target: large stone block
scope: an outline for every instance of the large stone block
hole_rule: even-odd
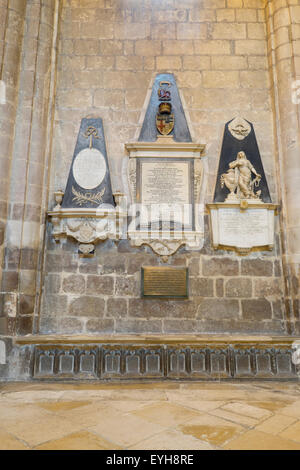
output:
[[[76,275],[70,275],[64,278],[62,288],[64,292],[77,294],[82,293],[85,291],[85,280],[84,276],[74,274]]]
[[[86,327],[86,331],[89,333],[95,332],[100,333],[113,333],[115,328],[114,325],[114,320],[110,319],[90,319],[92,320],[88,320],[85,327]]]
[[[119,318],[126,317],[127,315],[127,300],[122,298],[118,298],[114,297],[116,298],[109,298],[107,301],[107,311],[106,316],[108,317],[115,318]]]
[[[186,39],[206,39],[207,37],[207,25],[204,23],[199,24],[195,23],[196,24],[190,23],[180,23],[178,24],[177,25],[177,37],[179,40]]]
[[[189,55],[194,54],[194,44],[192,40],[164,40],[163,43],[163,54],[166,55]]]
[[[18,310],[20,315],[25,315],[32,314],[34,313],[35,303],[35,296],[30,296],[21,294],[19,298],[19,306]]]
[[[190,287],[189,292],[190,296],[206,297],[210,297],[214,296],[214,294],[213,279],[203,278],[193,278],[195,279],[190,279],[189,283]]]
[[[242,314],[244,319],[249,320],[261,320],[268,319],[272,318],[272,314],[271,305],[266,299],[248,299],[246,300],[242,300]]]
[[[241,273],[242,275],[251,276],[272,276],[273,274],[273,265],[272,261],[263,259],[256,258],[258,259],[246,259],[241,261]]]
[[[247,65],[248,66],[246,57],[242,56],[231,56],[227,57],[225,62],[223,56],[213,56],[211,57],[212,65],[212,69],[221,70],[242,70],[247,69]]]
[[[277,279],[267,279],[255,280],[254,287],[255,285],[254,291],[254,295],[258,297],[262,297],[275,296],[281,297],[282,295],[282,284],[281,279],[275,278]]]
[[[162,318],[168,316],[171,308],[167,300],[162,300],[142,299],[129,299],[129,317],[138,317],[148,319],[148,318],[157,317]]]
[[[234,259],[221,257],[220,258],[214,257],[215,258],[202,257],[202,275],[207,276],[234,276],[239,274],[239,266],[238,261]]]
[[[235,278],[229,280],[225,282],[225,293],[226,297],[237,297],[235,298],[251,297],[252,295],[252,283],[251,279],[243,278]]]
[[[100,266],[100,273],[103,274],[117,273],[120,274],[124,273],[126,269],[125,267],[126,263],[126,259],[125,256],[119,253],[115,252],[111,253],[112,252],[108,252],[106,253],[101,253],[99,256],[98,262]]]
[[[239,315],[239,301],[235,299],[225,299],[203,299],[199,304],[197,316],[198,319],[208,319],[212,320],[231,319],[238,319]]]
[[[42,314],[42,315],[49,316],[60,316],[66,314],[67,310],[67,307],[68,299],[67,295],[50,295],[46,291],[43,297],[41,310]]]
[[[120,296],[125,296],[138,297],[140,294],[141,289],[140,284],[140,280],[137,280],[135,276],[131,276],[131,277],[128,276],[124,277],[118,276],[117,278],[116,276],[115,291],[115,295]]]
[[[182,60],[180,56],[159,56],[161,57],[157,57],[156,62],[157,70],[180,70],[182,67]]]
[[[198,322],[195,320],[179,319],[181,320],[173,319],[165,319],[163,323],[163,329],[164,333],[182,333],[187,331],[191,333],[196,333],[198,330]]]
[[[9,292],[17,290],[18,288],[19,277],[18,272],[14,271],[4,271],[2,275],[2,291],[5,292]]]
[[[98,317],[103,318],[105,311],[105,303],[104,299],[98,297],[88,296],[82,296],[70,302],[68,313],[69,316],[88,317]]]
[[[80,319],[76,318],[70,318],[66,317],[64,318],[59,318],[58,321],[58,332],[63,334],[82,333],[83,331],[83,323]]]
[[[134,274],[141,271],[141,267],[144,265],[155,265],[156,263],[156,258],[155,256],[143,253],[136,253],[138,254],[128,256],[127,265],[127,273],[130,274]]]
[[[127,319],[117,319],[115,328],[116,333],[162,333],[162,320],[149,320]]]
[[[241,23],[227,23],[225,24],[219,23],[215,24],[214,23],[212,34],[213,39],[242,39],[246,37],[246,25]]]
[[[238,88],[240,84],[240,79],[238,71],[203,71],[203,86],[206,88]]]
[[[85,56],[92,55],[98,55],[100,51],[100,45],[99,40],[95,39],[76,39],[74,42],[74,51],[76,55],[81,55]]]
[[[17,334],[20,335],[25,335],[32,334],[33,332],[33,316],[31,315],[29,316],[22,316],[18,317],[17,322]]]
[[[105,276],[100,276],[88,275],[87,277],[86,286],[87,284],[86,290],[87,294],[94,294],[107,295],[113,295],[114,289],[114,281],[113,277]]]

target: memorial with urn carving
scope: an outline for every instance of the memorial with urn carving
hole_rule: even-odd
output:
[[[278,19],[282,12],[275,0],[197,2],[114,0],[92,2],[55,0],[51,2],[0,2],[5,34],[0,42],[0,152],[1,156],[0,227],[1,283],[0,324],[0,380],[50,381],[69,380],[270,380],[298,380],[299,368],[292,357],[300,333],[299,287],[300,245],[299,162],[298,75],[296,55],[298,6],[293,4],[282,25]]]

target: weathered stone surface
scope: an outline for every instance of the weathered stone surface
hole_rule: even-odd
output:
[[[58,274],[50,274],[50,273],[45,276],[44,285],[44,289],[47,294],[59,293],[61,281],[61,276]]]
[[[138,281],[135,276],[128,276],[124,277],[118,276],[117,278],[116,276],[115,289],[115,294],[118,296],[125,296],[138,297],[140,294],[141,288],[140,284],[140,280]]]
[[[280,277],[282,274],[282,269],[281,262],[279,260],[275,260],[274,263],[274,274],[276,277]]]
[[[5,257],[6,267],[10,270],[17,270],[19,266],[20,256],[20,250],[16,248],[5,248]]]
[[[276,279],[263,280],[263,279],[254,281],[254,295],[258,297],[277,296],[281,296],[282,294],[282,283],[280,279],[276,278]]]
[[[163,331],[169,333],[182,333],[182,331],[188,331],[192,333],[196,333],[198,330],[198,322],[194,320],[189,320],[183,319],[179,320],[175,319],[165,319],[163,322]]]
[[[40,322],[40,332],[43,334],[47,334],[56,333],[58,330],[58,317],[56,316],[49,316],[41,315]]]
[[[206,297],[210,297],[214,296],[213,279],[203,278],[191,278],[189,282],[190,289],[189,290],[190,296]]]
[[[82,293],[85,291],[85,280],[84,276],[74,274],[76,275],[70,275],[64,278],[62,288],[64,292],[69,293],[77,294]]]
[[[216,279],[216,293],[217,297],[223,297],[224,295],[224,280],[222,279]]]
[[[105,308],[105,302],[102,298],[90,296],[82,296],[70,302],[68,313],[70,316],[87,317],[103,317]]]
[[[17,332],[19,335],[23,335],[32,334],[33,332],[33,317],[32,315],[30,316],[20,316],[17,321]]]
[[[92,319],[87,321],[86,326],[86,331],[92,333],[96,332],[101,333],[113,333],[114,331],[114,320],[110,319]]]
[[[237,319],[239,315],[239,304],[238,300],[232,299],[203,299],[199,304],[197,318],[202,319],[202,318],[206,319],[217,320],[229,318],[228,319],[234,318]]]
[[[5,225],[1,220],[0,222],[0,245],[1,247],[4,241],[4,237]]]
[[[278,300],[273,302],[272,301],[273,317],[275,319],[276,319],[280,320],[284,318],[285,309],[284,308],[284,304],[282,300]]]
[[[76,252],[72,253],[66,252],[63,253],[62,263],[62,267],[63,271],[71,272],[73,273],[77,271],[78,265],[78,254],[76,249]]]
[[[22,315],[34,314],[35,300],[35,296],[22,295],[21,293],[19,300],[19,314]]]
[[[116,333],[162,333],[162,324],[161,320],[149,320],[127,319],[117,319],[116,322],[115,329]]]
[[[129,317],[138,317],[147,319],[153,317],[167,317],[169,313],[171,307],[167,300],[157,300],[153,301],[152,299],[129,299]]]
[[[261,320],[268,319],[272,317],[272,311],[270,302],[265,299],[248,299],[246,300],[242,300],[242,314],[244,319],[249,320]]]
[[[235,278],[229,280],[225,282],[225,293],[226,297],[251,297],[252,293],[252,283],[251,279],[241,278]]]
[[[258,259],[241,260],[241,273],[242,275],[251,276],[272,276],[273,274],[273,264],[270,260]]]
[[[48,252],[47,255],[46,259],[46,263],[45,268],[46,272],[61,272],[62,270],[62,258],[61,254],[57,253]]]
[[[200,273],[200,257],[195,257],[197,258],[191,258],[188,263],[189,275],[190,276],[198,276]]]
[[[99,256],[100,272],[101,274],[120,273],[124,273],[125,271],[125,259],[124,255],[120,255],[120,254],[116,252],[114,253],[101,253],[100,258]]]
[[[145,265],[150,265],[150,266],[158,264],[157,263],[155,257],[145,253],[139,253],[137,254],[128,256],[127,269],[127,273],[130,274],[134,274],[141,271],[141,267]]]
[[[81,263],[79,266],[79,272],[85,274],[97,274],[98,272],[98,263],[96,258],[94,257],[90,257],[92,258],[82,258]]]
[[[238,261],[234,259],[228,258],[215,258],[217,257],[212,258],[202,257],[202,275],[207,276],[234,276],[239,274],[239,268]]]
[[[47,315],[52,316],[56,315],[60,316],[66,314],[67,310],[67,306],[68,298],[66,295],[46,295],[48,296],[44,296],[41,309],[42,315],[49,316]]]
[[[18,272],[12,271],[4,271],[2,277],[2,291],[5,292],[15,291],[18,287],[18,278],[19,280]]]
[[[86,291],[88,294],[92,294],[113,295],[114,285],[114,281],[113,277],[105,276],[99,276],[89,275],[87,276],[86,287]]]
[[[126,317],[127,315],[127,300],[122,298],[109,298],[107,301],[107,311],[106,315],[107,317],[118,318]]]
[[[58,321],[58,327],[59,333],[67,334],[70,333],[82,333],[83,329],[83,322],[82,322],[77,318],[70,318],[66,317],[64,318],[60,318]]]

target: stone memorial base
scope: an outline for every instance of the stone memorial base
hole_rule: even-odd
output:
[[[263,203],[259,201],[251,200],[242,200],[240,201],[231,201],[229,202],[206,204],[211,216],[211,224],[212,242],[214,249],[229,249],[237,251],[240,254],[248,254],[251,250],[264,249],[272,250],[274,243],[274,228],[275,216],[279,205],[268,203]]]
[[[10,353],[11,361],[10,369],[12,372],[14,360],[18,357],[18,368],[15,372],[18,380],[121,380],[125,379],[154,380],[230,380],[235,379],[298,380],[300,372],[292,361],[296,342],[300,344],[299,339],[295,337],[269,336],[224,335],[220,336],[210,335],[143,335],[125,336],[41,335],[16,337]]]

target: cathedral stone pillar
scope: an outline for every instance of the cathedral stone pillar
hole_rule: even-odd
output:
[[[285,282],[286,310],[289,321],[290,333],[299,334],[300,330],[299,303],[300,257],[300,200],[298,196],[300,181],[300,75],[300,6],[298,2],[293,0],[267,0],[266,5],[266,14],[268,33],[268,49],[271,77],[274,112],[274,125],[277,138],[277,180],[282,209],[281,213],[282,251]]]
[[[18,101],[18,95],[19,77],[23,35],[26,0],[14,1],[16,0],[3,0],[0,4],[0,269],[2,266],[2,262],[4,250],[4,241],[7,216],[10,209],[9,202],[9,187],[15,123]],[[0,314],[0,328],[1,326],[1,312]]]
[[[3,266],[2,295],[2,318],[0,334],[25,334],[33,332],[35,315],[39,305],[39,274],[43,256],[44,227],[48,192],[48,171],[53,119],[53,101],[55,92],[56,46],[60,0],[27,0],[26,4],[19,77],[19,88],[17,94],[18,105],[16,114],[8,193],[10,211],[7,216],[4,242],[6,247]],[[23,2],[11,2],[19,5]]]

